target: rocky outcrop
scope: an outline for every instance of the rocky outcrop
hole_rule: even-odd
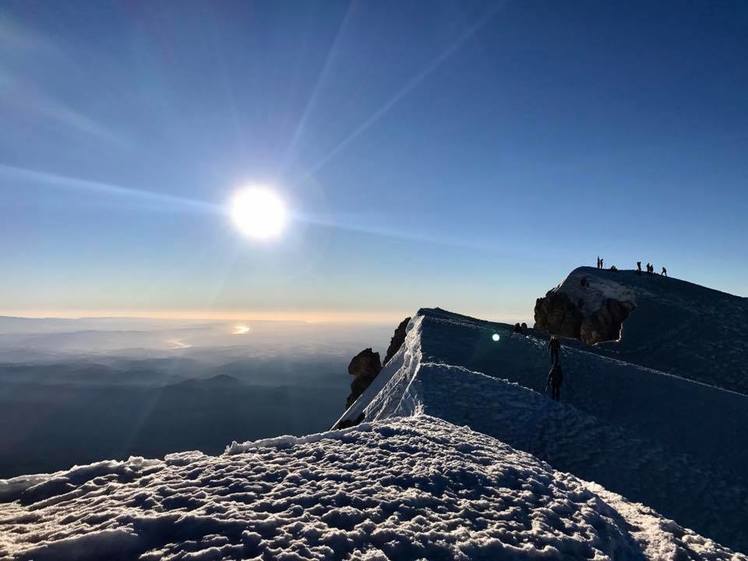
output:
[[[617,300],[613,298],[603,298],[592,310],[583,296],[575,300],[566,293],[558,290],[551,290],[545,297],[537,299],[534,312],[536,328],[558,336],[574,338],[591,345],[599,342],[606,341],[619,340],[622,324],[635,306],[630,302]]]
[[[610,298],[605,300],[603,306],[589,316],[584,318],[580,327],[579,339],[587,344],[594,344],[598,342],[618,340],[620,338],[622,325],[633,308],[633,305],[627,302],[621,302]]]
[[[398,326],[395,330],[390,342],[386,353],[384,362],[381,362],[379,353],[375,352],[370,348],[365,349],[356,355],[351,361],[348,367],[349,374],[354,377],[351,383],[351,392],[348,397],[346,403],[346,408],[350,407],[356,400],[366,389],[376,377],[382,369],[397,352],[404,343],[408,324],[411,318],[407,316]]]
[[[397,327],[392,337],[384,359],[383,365],[386,365],[389,361],[397,352],[405,341],[406,331],[407,326],[411,318],[407,316]]]
[[[370,384],[382,369],[382,365],[379,353],[367,348],[356,355],[351,361],[348,367],[348,373],[354,378],[351,384],[351,392],[347,399],[346,407],[350,407],[361,394]]]
[[[583,317],[581,310],[565,293],[551,291],[543,298],[537,298],[534,312],[535,328],[558,336],[579,339]]]

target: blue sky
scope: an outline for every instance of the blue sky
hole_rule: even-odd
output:
[[[438,306],[495,319],[531,319],[533,302],[577,265],[592,264],[599,253],[611,264],[630,269],[638,259],[666,265],[673,275],[742,295],[748,294],[746,253],[748,196],[748,5],[743,2],[266,2],[4,2],[0,8],[0,200],[1,314],[257,314],[295,316],[398,317],[423,306]],[[223,210],[233,190],[249,182],[273,185],[289,203],[294,217],[282,239],[258,244],[239,235]]]

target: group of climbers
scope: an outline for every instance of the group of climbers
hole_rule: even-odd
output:
[[[646,268],[646,272],[649,274],[654,274],[655,267],[652,263],[647,263]],[[596,268],[599,269],[604,269],[604,259],[598,256]],[[637,261],[637,266],[636,270],[637,274],[641,274],[642,270],[641,261]],[[660,275],[667,277],[668,273],[666,267],[663,266]],[[611,271],[617,271],[618,269],[613,265],[608,269]]]
[[[650,263],[647,263],[646,268],[646,272],[649,274],[654,274],[654,265]],[[641,261],[637,261],[637,274],[642,274]],[[666,267],[663,266],[661,272],[661,276],[668,276]]]

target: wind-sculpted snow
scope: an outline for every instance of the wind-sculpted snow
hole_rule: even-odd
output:
[[[667,520],[648,509],[573,477],[490,437],[427,415],[364,424],[350,429],[301,438],[288,437],[232,446],[230,454],[214,457],[195,452],[170,455],[161,461],[133,458],[125,462],[107,462],[7,484],[0,509],[0,559],[53,560],[259,559],[284,561],[314,559],[410,560],[527,559],[748,559]]]
[[[744,468],[748,461],[748,397],[646,369],[575,348],[563,347],[561,357],[565,375],[561,403],[555,403],[543,395],[549,363],[545,339],[511,333],[510,326],[490,323],[439,310],[423,310],[412,320],[401,354],[368,402],[363,397],[343,416],[363,414],[368,421],[422,412],[477,430],[550,462],[554,467],[597,482],[611,490],[648,505],[703,534],[741,550],[748,551],[748,477]]]

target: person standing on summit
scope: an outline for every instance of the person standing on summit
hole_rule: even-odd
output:
[[[559,339],[555,335],[550,338],[548,345],[549,353],[550,353],[551,363],[555,365],[559,363],[560,359],[560,351],[561,345]]]
[[[558,401],[560,400],[560,387],[563,380],[563,376],[560,364],[556,361],[549,372],[547,380],[546,391],[550,390],[552,399]]]

